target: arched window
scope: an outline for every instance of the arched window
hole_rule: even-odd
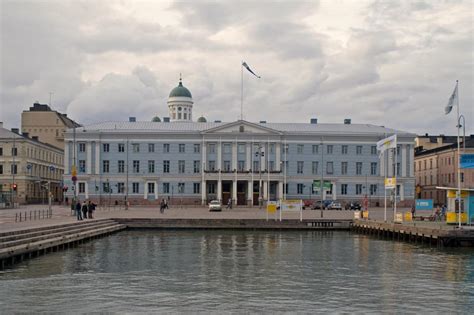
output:
[[[181,111],[183,109],[180,107],[178,107],[178,111]]]
[[[178,119],[181,119],[182,114],[180,113],[182,112],[178,112]]]

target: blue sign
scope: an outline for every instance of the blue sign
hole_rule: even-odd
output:
[[[474,169],[474,154],[461,154],[460,168],[463,169]]]
[[[418,210],[432,210],[433,208],[433,200],[431,199],[417,199],[415,202],[415,209]]]

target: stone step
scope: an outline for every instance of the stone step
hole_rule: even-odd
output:
[[[7,248],[0,249],[0,260],[10,258],[8,257],[16,256],[42,250],[85,239],[121,230],[126,229],[126,226],[121,224],[116,223],[110,226],[105,227],[81,232],[64,235],[57,237],[47,239],[31,243],[14,246]]]
[[[73,227],[63,228],[56,230],[50,230],[50,233],[43,233],[35,236],[18,239],[0,243],[0,248],[5,248],[22,244],[26,243],[30,243],[60,236],[75,233],[104,227],[111,226],[118,223],[113,221],[107,222],[102,221],[94,225],[90,224],[86,225],[78,225]]]

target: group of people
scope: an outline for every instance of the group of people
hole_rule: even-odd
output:
[[[446,219],[446,213],[447,209],[446,205],[442,205],[440,208],[439,204],[430,218],[430,220],[435,221],[442,221]],[[411,210],[412,218],[415,218],[416,213],[415,208],[415,206],[412,206]]]
[[[166,199],[162,199],[160,203],[160,213],[164,213],[165,208],[166,209],[169,209],[168,203]]]
[[[93,214],[96,208],[96,204],[95,204],[89,200],[88,202],[84,201],[81,205],[80,201],[78,201],[75,206],[76,216],[77,216],[77,220],[81,220],[89,218],[89,219],[93,219]]]

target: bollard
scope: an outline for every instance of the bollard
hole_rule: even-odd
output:
[[[42,209],[42,219],[44,219],[44,209]]]
[[[18,213],[15,213],[15,222],[17,222],[18,218]]]
[[[24,221],[27,221],[27,212],[25,211]]]
[[[30,222],[32,218],[32,214],[30,210],[29,216]]]
[[[34,210],[34,220],[36,220],[36,212],[38,211]]]
[[[20,217],[20,221],[18,222],[22,222],[22,213],[21,212],[19,213]]]

